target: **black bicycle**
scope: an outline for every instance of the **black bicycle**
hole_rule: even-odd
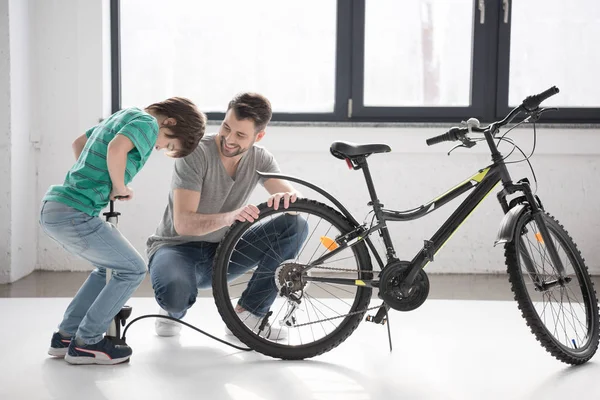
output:
[[[597,350],[599,338],[599,320],[597,299],[589,272],[577,247],[562,225],[546,212],[538,196],[532,192],[528,178],[514,183],[508,171],[506,157],[497,150],[501,141],[509,142],[524,155],[527,162],[534,151],[527,157],[506,134],[500,135],[500,128],[512,122],[518,114],[526,117],[517,124],[529,122],[535,123],[548,108],[540,108],[540,102],[559,92],[555,86],[537,95],[529,96],[503,119],[482,128],[474,118],[440,136],[427,139],[427,145],[459,140],[459,146],[469,148],[484,140],[491,150],[492,163],[429,203],[407,211],[386,210],[377,195],[367,161],[369,155],[391,151],[386,144],[333,143],[329,149],[335,157],[345,160],[351,169],[363,171],[370,196],[373,215],[370,222],[359,223],[337,199],[318,186],[295,177],[278,174],[260,174],[265,178],[286,179],[312,188],[331,201],[337,210],[313,200],[299,199],[287,209],[267,207],[266,203],[259,205],[260,215],[255,222],[237,222],[231,227],[218,248],[213,271],[213,291],[217,307],[228,328],[244,343],[258,352],[281,359],[302,359],[315,356],[333,349],[349,337],[369,310],[378,310],[376,314],[366,316],[368,321],[385,323],[388,309],[411,311],[423,304],[429,294],[429,280],[423,268],[433,260],[438,251],[481,202],[501,182],[502,188],[497,195],[505,215],[501,223],[495,244],[504,244],[507,270],[514,297],[528,325],[543,347],[561,362],[578,365],[589,360]],[[425,216],[473,188],[473,190],[409,262],[397,257],[387,226],[387,221],[409,221]],[[278,217],[302,230],[297,237],[295,257],[287,259],[278,258],[280,246],[276,236],[272,236],[263,260],[278,268],[266,272],[259,267],[240,275],[234,261],[243,247],[257,245],[248,239],[250,233],[264,228]],[[241,319],[234,308],[245,289],[263,279],[270,284],[264,291],[264,302],[273,302],[268,313],[252,325]],[[369,237],[376,232],[380,234],[385,248],[385,265]],[[383,303],[374,307],[369,306],[374,287]],[[380,267],[380,271],[373,271],[369,250]],[[278,324],[283,328],[274,333],[271,329]]]

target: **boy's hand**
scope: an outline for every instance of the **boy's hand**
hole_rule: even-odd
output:
[[[128,201],[132,199],[133,197],[133,190],[130,188],[126,186],[122,187],[124,188],[113,188],[110,194],[110,200],[117,200]]]

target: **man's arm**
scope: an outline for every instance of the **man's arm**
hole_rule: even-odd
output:
[[[265,181],[264,184],[265,189],[271,194],[267,202],[269,207],[273,206],[276,211],[279,207],[280,199],[283,198],[284,200],[284,207],[286,210],[289,206],[290,202],[292,203],[296,201],[297,197],[301,197],[301,193],[293,188],[291,184],[288,181],[279,179],[272,178]]]
[[[200,201],[200,192],[186,189],[174,189],[173,194],[173,221],[175,230],[179,236],[201,236],[218,230],[224,227],[229,226],[237,220],[242,221],[246,220],[252,222],[258,217],[258,209],[251,204],[228,213],[214,214],[201,214],[196,212]]]
[[[75,157],[77,161],[79,157],[84,148],[87,141],[87,137],[86,134],[82,134],[81,136],[77,137],[73,143],[72,142],[72,147]]]

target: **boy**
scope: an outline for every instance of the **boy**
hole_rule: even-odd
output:
[[[64,358],[70,364],[117,364],[128,360],[133,352],[124,342],[103,336],[112,320],[142,281],[146,273],[146,265],[142,257],[114,226],[99,217],[100,212],[112,200],[132,200],[133,192],[127,185],[145,164],[153,149],[167,149],[167,155],[177,158],[185,157],[196,148],[205,131],[206,118],[189,99],[176,97],[151,105],[144,109],[131,108],[118,111],[73,141],[73,150],[77,161],[68,173],[62,185],[51,186],[42,201],[40,224],[43,230],[72,254],[76,254],[92,263],[95,267],[68,307],[58,328],[51,340],[50,355]],[[111,280],[106,285],[106,267],[114,271]]]

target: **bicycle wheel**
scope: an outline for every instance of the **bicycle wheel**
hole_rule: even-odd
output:
[[[324,353],[338,346],[356,329],[369,305],[372,292],[371,287],[342,285],[326,282],[306,281],[305,276],[362,279],[372,279],[370,256],[364,242],[346,248],[306,272],[306,266],[334,249],[336,245],[333,241],[354,229],[351,223],[337,211],[313,200],[299,199],[284,210],[282,203],[277,211],[265,204],[259,205],[259,218],[253,222],[237,222],[230,228],[217,249],[213,271],[213,292],[217,308],[229,330],[240,340],[254,350],[273,357],[285,359],[304,359]],[[269,310],[266,318],[261,318],[252,325],[241,319],[235,308],[238,303],[249,302],[251,297],[253,303]],[[258,261],[253,254],[260,254]]]
[[[570,364],[581,364],[589,360],[597,350],[599,338],[599,320],[597,298],[588,270],[578,249],[566,230],[550,214],[542,214],[566,273],[567,282],[561,284],[558,280],[558,273],[551,260],[537,225],[530,212],[526,212],[517,223],[515,239],[505,245],[506,264],[514,296],[530,329],[544,348],[560,361]]]

